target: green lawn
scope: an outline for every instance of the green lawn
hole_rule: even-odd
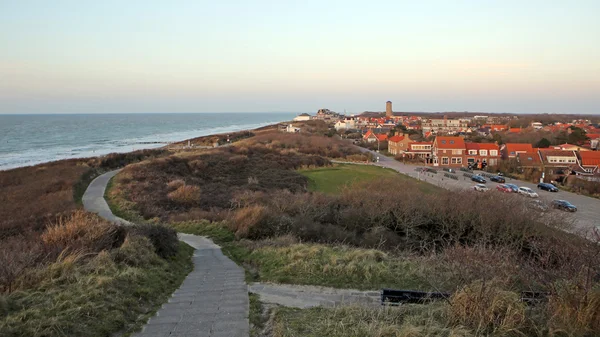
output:
[[[400,178],[405,177],[390,169],[367,165],[337,164],[337,166],[315,169],[300,170],[300,173],[309,178],[309,184],[308,186],[310,191],[316,191],[333,194],[339,193],[344,186],[358,182],[366,181],[381,177],[387,177],[396,176]]]

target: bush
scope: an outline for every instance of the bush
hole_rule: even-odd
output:
[[[460,324],[471,328],[475,330],[477,335],[484,334],[497,334],[501,335],[504,333],[513,332],[522,328],[525,322],[525,304],[520,301],[520,295],[516,293],[502,290],[493,283],[486,283],[478,281],[465,287],[453,295],[450,300],[450,317],[456,324]]]
[[[167,194],[167,197],[171,200],[178,203],[192,205],[200,199],[201,194],[200,187],[193,185],[181,185],[174,191]]]
[[[554,290],[548,301],[547,307],[549,318],[549,326],[556,331],[564,331],[570,336],[591,336],[600,331],[600,288],[589,288],[583,287],[573,282],[562,282],[554,285]]]
[[[96,215],[82,211],[77,211],[67,217],[60,217],[56,224],[49,226],[41,236],[42,242],[48,246],[53,247],[59,251],[67,251],[72,252],[82,250],[93,252],[99,252],[106,249],[111,249],[120,246],[124,239],[125,235],[125,228],[110,223],[100,218]]]
[[[133,233],[146,237],[150,240],[156,254],[163,258],[168,258],[177,254],[179,243],[176,232],[174,229],[158,224],[141,224],[135,226],[133,229]]]

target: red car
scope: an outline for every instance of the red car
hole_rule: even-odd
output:
[[[503,184],[498,184],[500,185],[497,185],[496,189],[499,191],[507,193],[511,193],[512,191],[513,190],[509,187]]]

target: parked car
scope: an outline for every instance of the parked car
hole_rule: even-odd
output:
[[[505,184],[505,186],[509,188],[512,192],[517,193],[518,193],[519,189],[520,188],[516,185],[512,184]]]
[[[520,194],[525,195],[529,197],[535,198],[539,197],[539,195],[528,187],[519,187],[518,192]]]
[[[551,203],[552,207],[558,209],[566,211],[575,212],[577,211],[577,207],[565,200],[553,200]]]
[[[547,183],[540,183],[537,185],[538,189],[540,189],[552,192],[558,192],[558,188],[551,184]]]
[[[490,179],[491,181],[499,183],[505,183],[505,178],[504,178],[500,176],[492,176]]]
[[[506,185],[502,184],[500,184],[496,186],[496,188],[497,190],[505,193],[509,193],[513,192],[511,188]]]
[[[528,203],[527,206],[528,207],[532,209],[535,209],[540,211],[545,212],[549,210],[549,208],[547,204],[538,199],[535,199]]]
[[[472,187],[476,191],[482,192],[486,192],[490,190],[489,189],[486,185],[480,184],[478,184]]]
[[[485,184],[487,182],[483,177],[478,175],[475,175],[471,177],[471,180],[476,182],[479,183]]]

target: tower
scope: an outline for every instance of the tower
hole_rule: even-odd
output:
[[[392,107],[392,103],[391,101],[387,101],[386,104],[386,117],[391,117],[393,116]]]

